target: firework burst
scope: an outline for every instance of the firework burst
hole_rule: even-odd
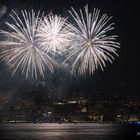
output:
[[[106,65],[104,61],[108,61],[112,63],[112,61],[114,58],[113,54],[117,55],[117,48],[119,48],[119,44],[115,41],[117,36],[115,35],[108,35],[109,31],[114,30],[113,23],[109,23],[111,17],[109,17],[105,14],[101,16],[100,15],[100,10],[94,9],[92,13],[89,13],[88,8],[86,5],[83,13],[81,9],[79,13],[72,8],[72,9],[73,10],[69,11],[74,21],[74,27],[72,28],[73,36],[73,41],[71,44],[70,49],[69,47],[70,52],[68,56],[64,62],[69,61],[71,65],[72,73],[79,75],[83,75],[86,73],[93,74],[95,70],[99,68],[99,67],[103,70]]]
[[[64,51],[66,50],[67,46],[69,46],[70,42],[70,36],[71,32],[69,31],[70,29],[70,25],[66,20],[66,18],[63,18],[59,16],[51,14],[49,14],[46,18],[45,16],[43,22],[41,22],[41,25],[38,32],[39,42],[40,46],[46,51],[44,52],[50,52],[50,51],[54,54],[58,53],[60,54]]]
[[[42,13],[41,15],[39,11],[36,15],[32,9],[32,12],[27,12],[26,10],[22,10],[21,12],[21,16],[17,16],[19,15],[17,13],[13,11],[13,14],[10,15],[14,22],[14,24],[7,22],[6,23],[8,26],[12,31],[2,31],[0,32],[10,40],[1,41],[1,45],[3,45],[8,46],[2,51],[1,56],[2,60],[3,60],[7,61],[5,62],[10,65],[10,71],[11,69],[13,75],[18,71],[16,70],[21,69],[22,73],[22,75],[26,75],[26,78],[31,77],[31,78],[35,78],[37,79],[39,75],[40,75],[44,77],[45,64],[47,66],[51,72],[53,72],[53,68],[56,64],[54,60],[49,56],[49,51],[47,55],[42,48],[38,47],[38,41],[37,32],[38,28],[40,25],[40,21],[42,17]]]

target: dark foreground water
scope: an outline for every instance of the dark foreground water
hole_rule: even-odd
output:
[[[140,132],[138,127],[138,129],[133,126],[121,126],[117,124],[108,124],[82,123],[72,124],[74,123],[68,124],[59,124],[55,123],[49,124],[45,123],[39,124],[24,123],[26,124],[6,124],[0,125],[0,140],[131,140],[140,139]]]

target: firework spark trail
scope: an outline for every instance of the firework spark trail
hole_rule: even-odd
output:
[[[46,65],[52,73],[56,62],[50,57],[56,54],[62,54],[62,52],[66,50],[69,54],[64,62],[70,62],[71,68],[73,74],[82,75],[87,74],[85,73],[93,74],[96,69],[100,68],[103,70],[106,65],[105,62],[108,61],[112,63],[112,61],[114,58],[114,54],[117,55],[117,50],[120,44],[115,41],[117,36],[115,35],[108,35],[114,28],[113,23],[109,23],[111,18],[105,14],[100,17],[100,10],[94,9],[92,13],[89,13],[88,6],[86,6],[83,13],[81,9],[79,13],[73,9],[69,11],[74,21],[73,25],[66,20],[67,19],[56,15],[50,14],[43,18],[43,14],[41,16],[39,11],[36,15],[33,11],[30,13],[25,10],[20,12],[23,14],[20,18],[13,10],[14,15],[10,15],[16,24],[6,23],[11,30],[12,28],[12,32],[4,31],[0,31],[3,35],[10,39],[10,40],[1,41],[0,44],[6,46],[4,51],[2,51],[1,59],[6,61],[6,63],[10,65],[10,69],[13,70],[13,75],[19,70],[17,69],[22,69],[22,74],[25,74],[27,79],[30,76],[37,79],[39,75],[44,77],[45,65]]]
[[[7,46],[3,52],[2,50],[1,56],[2,60],[5,60],[7,64],[10,64],[10,69],[12,70],[13,76],[17,71],[19,69],[23,70],[22,71],[22,75],[26,75],[26,78],[30,77],[32,78],[36,78],[36,80],[40,74],[43,78],[44,76],[45,65],[47,65],[47,66],[52,73],[53,71],[53,69],[56,64],[55,62],[49,55],[50,52],[49,51],[47,55],[42,48],[38,47],[38,42],[37,31],[39,26],[40,20],[41,20],[43,15],[39,14],[41,13],[39,11],[36,15],[32,9],[32,12],[28,12],[25,10],[23,10],[21,11],[22,15],[20,18],[17,13],[13,11],[14,15],[10,15],[14,21],[15,22],[14,24],[7,22],[6,23],[11,30],[12,28],[12,32],[8,31],[1,31],[1,35],[2,34],[7,37],[11,39],[10,40],[6,40],[1,42],[1,45],[3,45]],[[41,17],[41,18],[38,17],[42,16]]]
[[[108,32],[114,29],[113,24],[113,23],[110,24],[109,22],[111,18],[112,17],[109,17],[105,14],[101,16],[100,15],[100,10],[94,9],[92,13],[89,13],[88,8],[86,5],[83,13],[81,9],[80,10],[80,14],[78,14],[73,8],[71,9],[73,10],[69,11],[75,23],[75,27],[73,27],[73,42],[69,48],[70,52],[65,61],[66,62],[70,62],[71,64],[72,73],[79,75],[83,75],[86,73],[93,74],[95,70],[99,68],[99,67],[103,70],[106,65],[104,61],[108,61],[112,63],[112,59],[114,59],[113,53],[114,54],[118,56],[116,51],[120,44],[115,41],[117,36],[115,35],[109,35],[108,37]]]
[[[71,40],[70,37],[71,32],[70,31],[70,25],[67,21],[66,18],[63,18],[59,16],[51,14],[49,14],[46,18],[45,16],[43,22],[41,22],[41,26],[40,26],[38,34],[40,46],[47,52],[51,52],[50,51],[54,54],[59,53],[57,54],[62,54],[62,52],[66,50],[66,49],[69,45]]]

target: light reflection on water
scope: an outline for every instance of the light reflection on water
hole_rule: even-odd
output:
[[[118,134],[119,136],[120,130],[121,130],[119,125],[115,124],[99,124],[93,123],[95,124],[89,123],[90,124],[85,123],[71,124],[60,124],[54,123],[50,124],[45,123],[39,124],[31,124],[25,123],[27,124],[10,124],[0,125],[0,131],[1,129],[0,136],[0,140],[121,140],[121,138],[117,139]]]

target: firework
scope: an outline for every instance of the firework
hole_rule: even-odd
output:
[[[73,32],[73,41],[69,49],[70,51],[67,58],[66,58],[65,62],[70,62],[72,71],[72,73],[79,75],[83,75],[86,73],[93,74],[95,70],[99,68],[99,67],[103,70],[106,65],[104,61],[108,61],[112,63],[112,61],[114,58],[114,54],[117,55],[117,48],[119,48],[119,44],[115,41],[117,36],[115,35],[108,35],[109,31],[110,31],[114,30],[113,23],[109,23],[111,17],[109,17],[105,14],[101,16],[100,15],[100,10],[96,9],[94,9],[92,13],[89,13],[88,8],[88,6],[85,6],[84,12],[80,9],[80,13],[76,12],[73,8],[71,9],[73,10],[69,11],[74,21],[74,26],[76,26],[72,28]]]
[[[70,42],[70,36],[71,32],[69,31],[70,29],[70,25],[65,18],[59,17],[61,16],[53,15],[52,13],[45,17],[44,18],[43,22],[41,22],[41,25],[38,32],[39,42],[40,46],[46,51],[44,52],[50,52],[50,51],[54,54],[58,53],[60,54],[64,51],[66,50],[67,46],[69,46]]]
[[[56,64],[54,60],[50,57],[49,52],[46,54],[42,48],[38,47],[38,42],[37,31],[40,25],[41,17],[42,19],[42,13],[41,15],[39,11],[36,15],[33,10],[30,12],[25,11],[27,10],[22,10],[21,12],[21,16],[20,16],[15,12],[13,10],[13,16],[12,14],[10,15],[14,22],[14,24],[7,22],[6,23],[8,26],[12,31],[1,31],[1,33],[9,39],[6,40],[1,42],[1,44],[7,46],[2,52],[1,55],[2,60],[3,60],[7,61],[5,62],[10,65],[10,71],[11,69],[13,75],[19,70],[17,69],[21,69],[22,73],[22,75],[26,75],[26,79],[27,78],[29,77],[38,79],[38,76],[44,76],[45,65],[47,65],[47,66],[51,72],[53,72],[53,68]]]

